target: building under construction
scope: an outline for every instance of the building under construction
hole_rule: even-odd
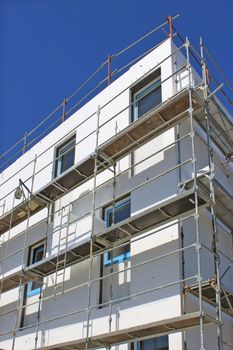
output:
[[[80,87],[37,126],[1,156],[0,195],[0,350],[20,350],[39,349],[58,350],[115,348],[119,350],[231,350],[233,346],[233,119],[229,112],[233,105],[228,91],[230,85],[201,39],[199,48],[195,48],[188,38],[184,39],[174,26],[175,15],[126,48],[108,58]],[[114,62],[149,38],[154,41],[156,33],[163,31],[164,39],[128,62],[113,71]],[[93,80],[97,82],[84,97],[75,100],[77,94]],[[104,74],[104,78],[98,82],[98,75]]]

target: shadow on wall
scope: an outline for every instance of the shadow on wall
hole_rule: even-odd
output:
[[[87,287],[78,288],[66,293],[62,296],[58,294],[56,297],[42,303],[42,308],[40,317],[41,323],[47,319],[58,318],[48,323],[42,323],[39,328],[44,334],[56,327],[63,327],[78,323],[82,324],[82,334],[85,336],[87,315],[86,311],[79,313],[75,313],[75,311],[85,307],[88,303],[88,291]],[[145,285],[147,289],[152,289],[167,283],[179,280],[179,255],[175,254],[166,258],[136,268],[131,271],[131,279],[130,286],[131,294],[143,292]],[[167,287],[157,291],[152,291],[147,294],[125,300],[124,302],[113,305],[112,312],[115,319],[115,327],[120,323],[118,319],[123,312],[136,306],[166,299],[175,295],[179,295],[180,289],[179,284],[171,287]],[[141,253],[139,252],[132,256],[131,263],[134,265],[146,260],[162,255],[177,248],[178,240],[174,239],[173,241],[161,245],[155,248],[145,250]],[[70,268],[70,279],[65,282],[65,290],[71,288],[88,280],[88,261],[83,262],[75,265]],[[109,313],[109,305],[92,311],[91,314],[91,325],[94,320],[100,321],[108,319]],[[92,288],[92,306],[96,304],[99,293],[99,281]],[[20,330],[20,335],[28,335],[35,331],[36,326]],[[53,295],[53,286],[46,288],[45,296]],[[93,278],[99,276],[99,266],[96,266]],[[11,339],[12,335],[6,335],[4,339]],[[74,313],[66,317],[63,316],[70,313]],[[156,304],[153,304],[156,313]],[[90,328],[90,336],[93,331]],[[14,307],[15,303],[9,306]]]
[[[141,200],[137,200],[142,196],[143,191],[143,198],[145,198],[145,208],[176,193],[178,184],[175,176],[174,175],[177,170],[174,170],[156,180],[142,186],[133,192],[134,196],[132,204],[133,206],[133,211],[142,210]],[[176,160],[174,156],[175,148],[174,146],[166,150],[163,154],[162,160],[158,160],[152,166],[150,162],[145,163],[147,168],[143,170],[138,168],[137,173],[131,177],[129,172],[123,175],[123,182],[121,185],[121,193],[117,188],[117,195],[121,195],[124,192],[130,192],[132,187],[137,186],[141,183],[147,181],[170,168],[176,164]],[[81,242],[89,237],[91,231],[87,231],[85,227],[87,227],[85,221],[81,224],[78,218],[88,213],[91,209],[92,193],[86,190],[81,193],[73,203],[71,225],[69,235],[69,244],[70,246]],[[62,240],[61,246],[59,240],[60,229],[62,232],[62,238],[66,233],[66,220],[61,225],[59,212],[56,217],[49,227],[49,233],[47,243],[47,252],[46,256],[57,253],[58,249],[62,249],[65,248],[65,239]],[[97,201],[102,201],[103,206],[107,202],[112,200],[112,187],[109,191],[109,195],[107,199],[102,192],[107,192],[107,188],[103,187],[99,192],[100,199]],[[8,260],[9,266],[7,264],[6,267],[5,272],[18,266],[19,266],[19,259],[15,259],[14,257]],[[39,233],[38,228],[32,228],[30,235],[32,238],[30,244],[35,243]],[[13,244],[11,250],[16,251],[23,243],[16,238],[15,241],[18,244]],[[85,201],[80,201],[78,197],[85,198]],[[165,191],[160,191],[162,185]],[[102,215],[97,212],[97,217]],[[102,230],[98,227],[96,227],[98,231]],[[122,181],[121,176],[118,181]],[[102,205],[98,202],[98,206]],[[43,232],[46,232],[45,227]],[[42,238],[40,234],[40,240]]]

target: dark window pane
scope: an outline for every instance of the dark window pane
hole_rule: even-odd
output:
[[[114,222],[115,224],[129,217],[130,217],[130,201],[125,202],[127,203],[123,203],[118,206],[117,203],[114,209],[112,208],[107,210],[107,218],[106,222],[108,227],[112,225],[113,221],[113,209],[114,211]]]
[[[130,244],[127,244],[127,245],[120,247],[118,247],[109,252],[108,257],[109,260],[120,256],[126,254],[130,252]]]
[[[157,348],[155,348],[154,339],[148,339],[141,342],[141,350],[153,350]]]
[[[62,173],[68,169],[73,166],[74,162],[74,157],[75,153],[74,148],[73,149],[69,151],[60,158],[62,158],[61,160],[62,164],[61,173]]]
[[[123,200],[120,204],[116,203],[114,209],[113,207],[107,208],[105,210],[105,218],[106,226],[109,227],[113,224],[113,211],[114,213],[114,222],[115,224],[129,217],[130,217],[131,212],[131,208],[130,199],[125,199],[125,203]],[[111,259],[113,263],[120,262],[116,259],[122,257],[122,260],[130,258],[126,254],[130,252],[130,244],[120,247],[116,248],[108,253],[107,256],[107,263],[105,264],[109,264],[109,262]]]
[[[161,337],[149,339],[144,340],[140,342],[140,350],[168,350],[168,336],[163,336]]]
[[[156,338],[156,349],[163,350],[168,350],[168,336],[164,336]]]
[[[43,281],[38,282],[40,281],[33,281],[31,284],[31,288],[30,289],[31,291],[37,289],[39,289],[41,286],[41,282]]]
[[[72,138],[60,147],[57,149],[56,156],[56,162],[55,173],[55,177],[61,174],[67,170],[74,165],[75,153],[75,138]]]
[[[159,87],[149,93],[141,97],[139,95],[138,100],[138,118],[145,114],[161,103],[161,87]]]
[[[62,155],[66,153],[75,146],[75,139],[73,139],[71,140],[66,142],[65,144],[58,148],[59,155]]]
[[[33,254],[31,264],[35,263],[43,259],[44,251],[44,244],[41,245],[33,249]]]
[[[130,204],[128,201],[128,203],[115,210],[114,223],[117,223],[129,217],[130,215]]]
[[[32,254],[31,258],[30,265],[40,261],[43,259],[44,255],[44,247],[45,249],[44,243],[34,248],[32,246]],[[29,290],[28,292],[30,293],[31,291],[39,289],[41,286],[41,282],[44,280],[42,279],[38,281],[32,281],[30,285]]]

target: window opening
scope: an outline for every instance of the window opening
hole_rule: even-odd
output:
[[[140,118],[158,105],[162,102],[161,87],[161,70],[159,69],[141,81],[133,87],[131,91],[132,95],[133,108],[132,109],[132,122]]]
[[[75,144],[76,140],[75,136],[74,136],[56,149],[56,155],[55,172],[54,176],[56,177],[60,175],[74,165],[75,155]]]
[[[131,211],[131,201],[129,197],[122,199],[122,200],[115,203],[115,206],[112,205],[105,208],[104,209],[104,218],[106,226],[107,227],[113,226],[112,225],[122,221],[127,218],[130,217]],[[125,245],[120,247],[117,247],[109,252],[104,253],[104,265],[107,266],[113,264],[122,262],[126,260],[130,259],[131,254],[130,253],[130,244]],[[114,218],[114,223],[113,220],[113,216]],[[113,211],[114,209],[114,213],[113,215]]]
[[[131,343],[130,350],[169,350],[168,340],[168,336],[162,336],[160,337],[154,338],[142,340],[143,341],[138,341],[135,343]]]
[[[29,259],[29,266],[36,263],[40,261],[44,258],[45,248],[45,242],[38,244],[35,246],[31,246],[29,254],[30,254]],[[27,296],[29,296],[29,297],[40,293],[41,283],[42,285],[42,279],[38,280],[40,281],[31,281],[28,283],[27,292]]]

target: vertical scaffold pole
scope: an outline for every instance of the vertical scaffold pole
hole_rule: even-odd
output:
[[[62,108],[62,113],[61,122],[63,123],[65,121],[66,115],[66,110],[67,100],[68,99],[64,98]]]
[[[62,284],[62,296],[64,295],[65,281],[66,268],[67,262],[67,251],[69,243],[69,228],[70,224],[71,208],[71,204],[69,204],[68,207],[68,211],[66,224],[65,237],[65,250],[64,263],[63,267]]]
[[[182,294],[181,298],[182,312],[184,314],[186,314],[186,300],[184,290],[185,292],[185,254],[183,249],[184,247],[184,233],[183,222],[182,219],[178,225],[179,233],[180,248],[182,249],[181,256],[181,272],[183,281],[184,281],[182,285]],[[177,145],[177,162],[179,166],[178,171],[178,178],[179,184],[178,190],[180,194],[181,192],[181,185],[180,187],[182,180],[182,169],[180,165],[181,163],[181,143],[180,139],[181,135],[181,130],[180,123],[178,123],[176,127],[176,139],[178,140]],[[183,339],[184,346],[184,350],[186,350],[187,349],[186,332],[185,330],[182,335]],[[175,55],[174,65],[175,67],[175,73],[177,70],[177,59]],[[177,85],[177,74],[175,74],[176,89],[175,92],[176,93],[178,92]]]
[[[9,227],[7,236],[6,241],[6,246],[5,250],[4,259],[1,266],[1,274],[2,276],[0,288],[0,299],[1,301],[1,297],[4,281],[5,272],[6,262],[7,258],[8,260],[8,255],[9,243],[11,231],[12,225],[13,216],[14,212],[15,200],[15,195],[13,198],[12,205],[12,209],[10,217]],[[3,247],[4,243],[4,241],[2,244]]]
[[[29,133],[25,132],[23,142],[23,153],[22,151],[23,155],[26,151],[27,145],[27,140],[28,134]]]
[[[60,209],[59,214],[60,212],[60,218],[59,233],[58,242],[57,246],[58,246],[57,250],[56,265],[55,275],[54,284],[54,300],[56,297],[58,287],[59,289],[58,282],[59,278],[58,277],[60,276],[59,272],[64,266],[66,255],[64,259],[63,256],[60,261],[60,253],[62,249],[62,241],[63,223],[63,212],[65,211],[65,207],[62,206]],[[63,269],[63,276],[65,272]]]
[[[167,20],[169,25],[169,38],[172,39],[173,35],[172,19],[172,16],[168,16]]]
[[[43,292],[43,281],[40,288],[39,298],[37,314],[36,328],[35,341],[35,350],[37,350],[39,334],[40,317],[41,313],[42,306]]]
[[[111,332],[112,328],[112,309],[113,291],[113,280],[112,276],[113,270],[113,258],[110,257],[111,264],[110,265],[110,278],[109,297],[109,302],[110,300],[109,309],[109,332]],[[114,174],[113,181],[113,200],[112,205],[113,209],[112,214],[112,226],[115,222],[115,214],[116,188],[116,164],[114,161],[113,170]],[[112,253],[114,252],[112,251],[111,251]]]
[[[183,221],[181,220],[179,224],[178,225],[180,238],[179,236],[180,246],[181,250],[182,248],[181,257],[181,272],[183,281],[184,281],[182,285],[182,298],[181,296],[182,312],[184,314],[186,314],[186,307],[185,288],[185,254],[183,249],[185,245],[184,242],[184,234]],[[177,163],[180,165],[181,163],[181,141],[179,140],[181,136],[181,132],[180,123],[176,126],[176,139],[178,140],[177,145]],[[179,184],[180,185],[182,181],[182,171],[181,166],[178,167],[178,176]],[[183,332],[183,336],[184,350],[188,349],[187,348],[186,333],[186,331]],[[179,186],[179,191],[181,194],[181,187]],[[182,219],[182,217],[181,218],[178,219]]]
[[[34,161],[32,178],[30,192],[28,195],[27,206],[28,206],[27,221],[24,240],[24,244],[22,258],[20,277],[19,283],[18,298],[17,304],[16,307],[16,311],[15,326],[13,331],[12,344],[12,350],[14,350],[18,324],[19,324],[19,318],[21,314],[20,311],[22,309],[21,305],[23,301],[24,287],[23,289],[24,283],[23,281],[26,263],[27,245],[27,239],[29,228],[29,223],[31,211],[31,198],[33,191],[34,182],[35,178],[36,165],[37,159],[37,155],[35,155]],[[24,190],[22,189],[23,194],[24,194]]]
[[[91,230],[90,249],[89,266],[88,287],[88,295],[87,316],[87,325],[86,336],[85,349],[88,350],[89,346],[89,325],[90,321],[91,305],[91,298],[92,280],[92,276],[93,254],[93,240],[95,232],[95,215],[96,211],[95,207],[96,195],[97,177],[98,169],[98,156],[99,150],[98,152],[99,136],[100,114],[100,106],[98,106],[97,115],[96,139],[95,152],[94,176],[93,182],[92,203],[91,216],[92,214]]]
[[[43,299],[43,294],[44,278],[42,278],[42,282],[40,288],[39,300],[38,304],[37,317],[37,321],[35,339],[35,350],[37,350],[38,344],[38,337],[39,333],[40,319],[42,307]],[[45,246],[43,255],[43,259],[45,258],[47,250],[47,246],[49,227],[49,219],[50,215],[49,208],[49,204],[47,207],[46,230],[45,239]]]
[[[216,211],[215,207],[216,205],[214,183],[215,177],[215,173],[213,153],[211,138],[211,130],[209,118],[210,116],[210,110],[208,98],[208,80],[206,63],[204,57],[203,45],[202,36],[200,39],[200,50],[202,61],[202,76],[204,87],[203,91],[205,104],[204,107],[207,136],[208,159],[209,163],[209,170],[210,174],[209,178],[210,180],[209,184],[210,190],[210,202],[211,216],[213,235],[213,243],[214,265],[216,284],[216,311],[217,325],[218,347],[219,350],[223,350],[222,324],[221,305],[221,295],[220,268],[220,264],[218,250],[218,232],[216,218]]]
[[[199,219],[198,193],[197,176],[197,161],[195,151],[195,130],[193,114],[192,97],[193,86],[192,85],[192,77],[190,59],[190,52],[189,54],[190,47],[190,43],[187,37],[185,42],[187,62],[188,76],[188,82],[189,104],[189,112],[191,135],[192,161],[193,174],[194,188],[195,210],[195,221],[196,241],[197,263],[197,277],[198,287],[199,301],[200,323],[200,350],[204,350],[204,329],[203,314],[202,295],[201,272],[201,244],[200,240]]]
[[[108,56],[108,85],[112,84],[111,83],[111,76],[112,78],[111,71],[111,60],[112,58],[110,54]]]

